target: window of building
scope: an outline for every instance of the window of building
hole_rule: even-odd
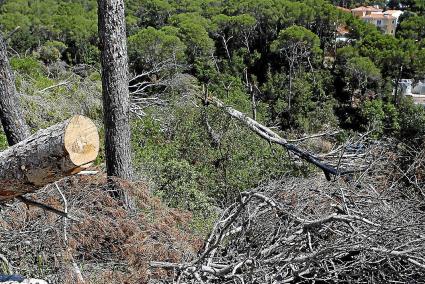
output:
[[[377,25],[381,25],[382,21],[381,20],[377,20]]]

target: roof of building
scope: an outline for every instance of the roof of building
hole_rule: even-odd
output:
[[[349,31],[347,27],[348,26],[341,25],[337,27],[337,33],[340,35],[344,35],[349,33]]]
[[[378,12],[383,10],[372,6],[361,6],[356,8],[355,8],[350,11],[371,11],[371,12],[373,11]]]
[[[343,7],[337,6],[336,7],[336,8],[342,11],[349,13],[351,12],[351,10]]]
[[[396,18],[392,16],[392,15],[380,13],[375,13],[377,14],[372,14],[361,17],[364,19],[394,19]]]
[[[398,18],[398,17],[404,13],[403,11],[399,10],[388,10],[383,13],[389,14],[393,16]]]

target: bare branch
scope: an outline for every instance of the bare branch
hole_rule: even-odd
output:
[[[28,199],[22,196],[18,196],[17,199],[25,203],[25,204],[41,208],[45,210],[74,221],[80,221],[77,218],[65,212],[52,207],[35,201]]]

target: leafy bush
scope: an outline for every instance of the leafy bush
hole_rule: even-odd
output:
[[[157,118],[161,118],[162,123],[148,118],[136,122],[133,126],[133,144],[135,164],[145,178],[151,181],[156,192],[161,196],[171,205],[192,210],[196,216],[211,216],[214,212],[213,208],[231,202],[237,196],[239,192],[257,185],[265,180],[279,177],[289,172],[295,172],[293,166],[287,159],[286,152],[281,149],[270,145],[245,128],[229,118],[221,111],[213,108],[205,110],[195,108],[187,104],[176,104],[162,112],[158,109],[152,110]],[[220,138],[219,145],[214,144],[209,135],[205,125],[205,115],[207,115],[211,127]]]
[[[393,104],[389,102],[385,103],[383,100],[379,99],[369,101],[365,101],[362,106],[361,110],[364,121],[363,125],[364,129],[372,130],[376,138],[384,134],[393,134],[397,133],[400,129],[399,112]]]
[[[40,59],[47,63],[50,63],[58,61],[61,57],[63,52],[67,49],[67,47],[64,43],[57,41],[48,41],[40,48],[39,53],[39,55]]]
[[[26,56],[28,57],[12,57],[10,60],[11,67],[16,71],[20,72],[32,77],[37,77],[43,74],[43,67],[41,63],[35,58],[31,56]]]
[[[131,65],[135,70],[140,72],[152,70],[153,68],[162,63],[163,64],[168,61],[172,61],[174,63],[180,64],[184,63],[186,46],[183,43],[176,35],[178,31],[174,28],[170,27],[165,27],[159,30],[149,27],[148,28],[139,30],[137,33],[129,37],[128,42],[128,52]]]
[[[404,140],[408,143],[420,143],[423,138],[425,134],[425,127],[424,129],[425,121],[425,108],[421,105],[415,105],[410,98],[406,98],[406,99],[402,101],[399,107],[400,127],[399,133],[399,137]]]
[[[373,100],[364,102],[362,106],[361,111],[363,118],[363,128],[366,129],[373,130],[376,138],[384,134],[395,136],[407,143],[417,144],[425,134],[425,131],[423,127],[425,124],[425,109],[423,106],[414,104],[411,98],[403,98],[398,107],[390,102],[385,102],[380,99]]]

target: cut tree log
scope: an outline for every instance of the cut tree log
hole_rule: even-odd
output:
[[[95,160],[98,154],[99,148],[99,137],[96,125],[90,119],[80,115],[77,115],[68,120],[45,129],[41,130],[17,144],[0,153],[0,202],[31,192],[65,176],[75,174],[87,168],[89,164]]]

